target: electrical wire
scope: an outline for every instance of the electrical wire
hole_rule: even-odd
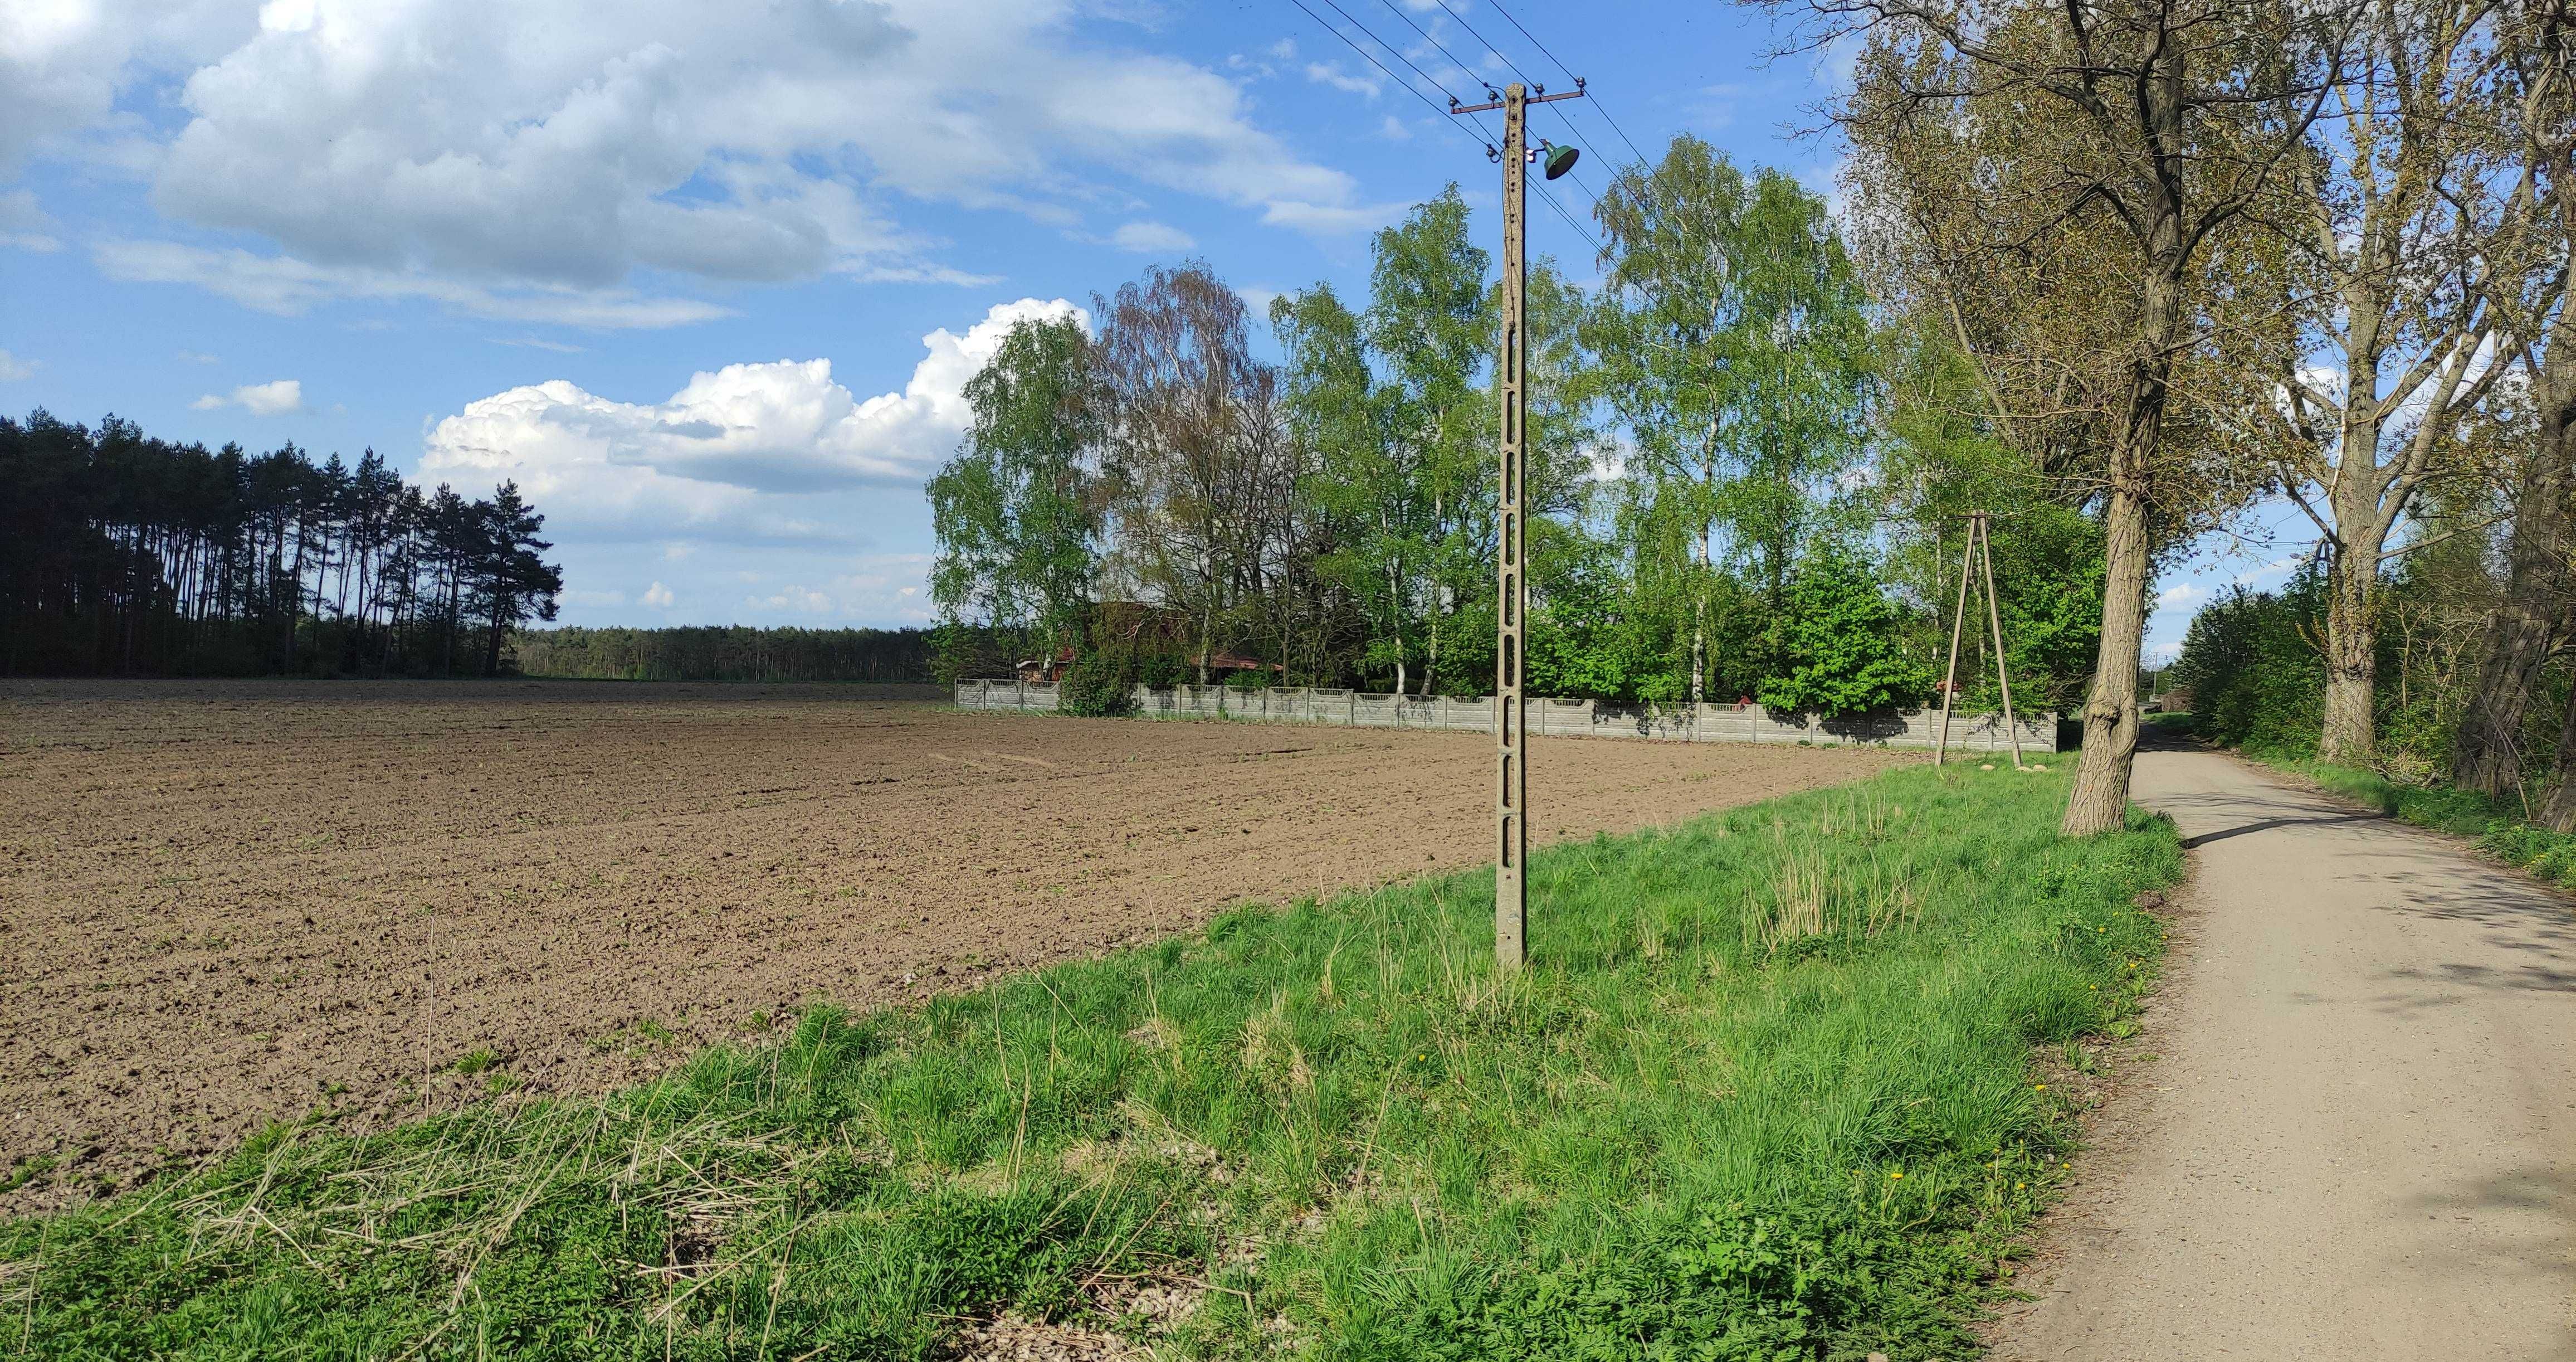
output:
[[[1449,99],[1450,109],[1444,112],[1454,118],[1456,108],[1462,101],[1442,82],[1429,75],[1406,53],[1395,45],[1386,41],[1342,7],[1338,0],[1324,0],[1325,4],[1370,40],[1394,55],[1426,83]],[[1485,144],[1490,154],[1499,137],[1481,116],[1470,116],[1472,123],[1485,140]],[[1450,60],[1464,72],[1466,68],[1451,54]],[[1448,55],[1446,49],[1442,48],[1444,55]],[[1393,8],[1390,0],[1389,7]]]
[[[1307,17],[1345,43],[1394,83],[1401,85],[1434,111],[1440,119],[1474,141],[1476,136],[1458,123],[1456,114],[1435,104],[1420,88],[1399,76],[1382,61],[1347,34],[1326,21],[1302,0],[1289,0]],[[1324,4],[1369,39],[1385,49],[1446,95],[1447,89],[1431,79],[1400,50],[1385,41],[1332,0],[1323,0]],[[1541,198],[1563,221],[1599,250],[1603,242],[1555,198],[1542,184],[1535,185]],[[1489,130],[1479,118],[1475,125],[1489,139],[1479,144],[1491,155],[1500,155]]]
[[[1438,105],[1414,85],[1398,76],[1374,55],[1348,36],[1325,21],[1301,0],[1289,0],[1318,25],[1342,41],[1383,73],[1389,81],[1398,84],[1412,93],[1435,113],[1441,123],[1454,128],[1462,135],[1474,142],[1476,136],[1459,124],[1451,111]],[[1384,43],[1355,20],[1350,21],[1374,41]],[[1347,20],[1349,16],[1330,0],[1324,2]],[[1479,144],[1490,153],[1495,153],[1497,149],[1490,140]]]
[[[1453,52],[1415,21],[1391,0],[1381,0],[1382,4],[1449,60],[1470,81],[1489,90],[1491,86]]]
[[[1600,238],[1566,210],[1558,200],[1542,185],[1537,186],[1541,198],[1573,229],[1592,244],[1597,251],[1605,248]]]
[[[1448,16],[1537,93],[1543,93],[1544,87],[1530,76],[1511,56],[1489,41],[1444,0],[1433,0]],[[1491,93],[1493,88],[1436,38],[1396,7],[1393,0],[1381,1],[1437,48],[1472,79],[1478,80]],[[1540,192],[1556,211],[1599,249],[1603,245],[1597,235],[1585,228],[1543,187]],[[1581,150],[1590,139],[1556,102],[1548,105],[1571,134],[1570,141]],[[1597,203],[1600,197],[1579,175],[1571,176],[1587,198]]]
[[[1482,45],[1499,58],[1526,83],[1535,87],[1539,85],[1507,54],[1486,39],[1476,30],[1445,0],[1433,0],[1437,5]],[[1543,88],[1535,92],[1543,92]]]
[[[1578,79],[1575,73],[1526,27],[1496,0],[1489,0],[1493,7],[1543,55],[1562,70],[1569,79]],[[1595,110],[1630,149],[1641,163],[1649,159],[1618,123],[1596,96],[1592,102]]]

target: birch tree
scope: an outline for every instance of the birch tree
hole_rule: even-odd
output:
[[[930,575],[933,599],[944,625],[983,623],[1031,632],[1046,658],[1081,640],[1096,580],[1105,515],[1101,470],[1105,407],[1091,341],[1072,317],[1020,320],[963,391],[973,416],[960,451],[928,483],[938,549]]]
[[[1604,293],[1595,327],[1606,400],[1633,437],[1628,471],[1641,481],[1642,522],[1686,523],[1693,550],[1680,591],[1691,605],[1689,699],[1704,700],[1710,672],[1711,614],[1722,559],[1732,558],[1755,579],[1774,613],[1785,606],[1786,583],[1801,542],[1816,528],[1817,491],[1857,456],[1869,382],[1864,294],[1819,198],[1775,170],[1747,178],[1705,142],[1685,134],[1673,140],[1659,163],[1630,165],[1615,176],[1595,212],[1604,228]]]

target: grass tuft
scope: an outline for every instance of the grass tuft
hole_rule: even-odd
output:
[[[1661,831],[1560,845],[1533,857],[1532,969],[1505,977],[1492,966],[1489,872],[1222,916],[1203,933],[866,1016],[818,1006],[764,1044],[711,1049],[663,1080],[594,1100],[515,1096],[374,1136],[277,1127],[222,1162],[69,1214],[0,1224],[0,1332],[31,1357],[938,1358],[972,1322],[1010,1315],[1138,1331],[1145,1283],[1196,1298],[1149,1326],[1175,1356],[1798,1359],[1969,1356],[1965,1325],[2000,1258],[2046,1197],[2073,1126],[2030,1057],[2122,1023],[2155,973],[2162,928],[2131,900],[2181,873],[2171,825],[2141,815],[2107,838],[2059,840],[2065,777],[1914,768]]]

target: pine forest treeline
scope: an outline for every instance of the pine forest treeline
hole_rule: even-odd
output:
[[[530,676],[643,681],[837,682],[872,683],[927,682],[933,679],[930,634],[924,629],[829,629],[677,626],[656,628],[570,627],[527,631],[517,640],[518,669]]]
[[[335,453],[318,463],[292,444],[261,454],[164,441],[113,415],[89,428],[38,411],[23,421],[0,419],[0,581],[0,673],[148,675],[494,675],[510,666],[512,637],[527,621],[554,619],[562,574],[545,560],[544,519],[511,482],[473,500],[444,485],[426,490],[407,481],[370,449],[352,466]]]

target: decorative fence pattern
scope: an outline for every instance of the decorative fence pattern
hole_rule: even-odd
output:
[[[1542,736],[1638,737],[1682,741],[1883,745],[1932,749],[1942,719],[1939,709],[1877,712],[1827,720],[1809,716],[1776,716],[1760,705],[1707,704],[1645,707],[1593,701],[1534,698],[1528,702],[1529,733]],[[1226,687],[1185,685],[1166,689],[1136,687],[1137,709],[1145,715],[1217,717],[1271,722],[1492,732],[1492,700],[1407,696],[1321,688],[1241,690]],[[1048,712],[1059,708],[1058,685],[1008,680],[969,680],[956,683],[956,704],[965,709]],[[1950,746],[1968,752],[2009,751],[2012,743],[1999,713],[1967,713],[1952,719]],[[2057,714],[2017,714],[2024,753],[2057,752]]]

